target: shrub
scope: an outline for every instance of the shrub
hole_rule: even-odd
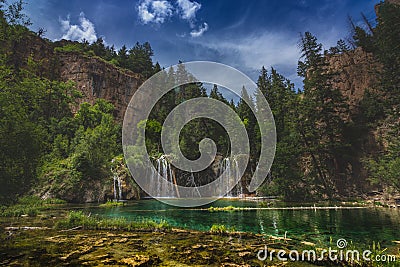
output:
[[[67,44],[61,47],[55,47],[54,50],[56,52],[84,52],[84,49],[83,44],[79,43],[73,43],[71,44]]]
[[[231,232],[235,232],[235,231],[234,227],[228,227],[224,225],[218,224],[213,224],[210,229],[210,233],[217,234],[223,234]]]
[[[121,202],[108,200],[107,202],[99,205],[101,207],[109,208],[113,207],[124,206],[124,202]]]

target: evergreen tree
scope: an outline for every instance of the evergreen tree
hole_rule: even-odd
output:
[[[154,69],[152,59],[152,55],[153,57],[154,53],[149,43],[145,42],[144,44],[140,44],[137,42],[133,48],[129,50],[129,62],[127,68],[131,70],[136,73],[140,73],[144,75],[145,78],[149,78],[154,73]]]
[[[118,61],[118,65],[123,68],[127,68],[129,67],[128,62],[128,51],[126,46],[124,44],[118,52],[118,56],[117,61]]]
[[[301,48],[303,61],[299,61],[298,68],[299,75],[303,77],[304,89],[303,97],[300,106],[300,110],[298,124],[298,130],[302,137],[308,156],[311,158],[313,170],[315,170],[315,175],[328,197],[332,196],[335,188],[342,194],[345,187],[345,178],[343,174],[346,164],[339,163],[343,150],[346,145],[343,139],[343,132],[345,128],[345,122],[342,116],[347,114],[347,108],[343,97],[337,89],[332,87],[331,80],[333,75],[327,71],[325,59],[322,53],[322,44],[317,42],[317,38],[307,31],[301,38]],[[315,184],[319,184],[316,180]]]
[[[255,107],[253,99],[248,93],[246,88],[243,85],[241,92],[241,97],[237,106],[237,112],[243,123],[247,131],[249,139],[251,157],[254,158],[256,157],[255,142],[256,137],[255,139],[254,133],[257,126],[257,122],[254,112],[253,114],[253,109],[255,112]]]

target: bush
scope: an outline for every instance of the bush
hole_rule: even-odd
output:
[[[54,48],[54,51],[57,52],[84,52],[84,49],[83,44],[79,43],[74,43],[72,44],[67,44],[61,47],[58,47]]]
[[[39,212],[39,208],[34,206],[29,206],[17,205],[13,205],[15,206],[6,207],[2,207],[0,215],[2,217],[19,217],[23,215],[34,216],[36,216]]]
[[[225,234],[231,232],[235,232],[235,231],[234,227],[226,227],[225,225],[215,224],[213,225],[212,225],[210,229],[210,233],[217,234]]]
[[[108,200],[107,202],[99,205],[101,207],[109,208],[113,207],[124,206],[124,202],[114,201]]]

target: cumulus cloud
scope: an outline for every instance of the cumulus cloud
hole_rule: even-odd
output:
[[[195,29],[190,32],[190,35],[193,37],[199,37],[203,35],[208,29],[208,24],[206,23],[202,23],[204,24],[197,29],[197,30]]]
[[[179,8],[179,13],[181,18],[192,22],[196,17],[196,12],[201,8],[201,4],[197,2],[188,0],[177,0],[178,10]]]
[[[138,16],[140,21],[144,24],[148,24],[152,23],[157,24],[161,24],[167,21],[167,19],[174,16],[178,17],[183,20],[188,22],[191,30],[190,35],[192,37],[199,37],[203,35],[209,28],[208,24],[205,21],[201,24],[196,23],[196,15],[197,11],[201,9],[201,4],[195,1],[187,0],[176,0],[173,5],[170,0],[141,0],[137,6]],[[182,37],[186,36],[186,33],[178,35]]]
[[[79,21],[80,25],[71,24],[70,18],[69,14],[66,20],[60,19],[63,34],[61,38],[76,41],[81,41],[86,40],[89,42],[93,42],[97,40],[97,37],[94,25],[91,21],[86,18],[84,13],[82,12],[81,12],[79,17]]]
[[[140,19],[144,24],[153,23],[160,23],[158,24],[164,23],[166,19],[172,16],[173,12],[173,7],[168,1],[164,0],[145,0],[141,2],[140,2],[138,6],[138,14]]]

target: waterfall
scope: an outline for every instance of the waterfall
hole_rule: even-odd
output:
[[[154,161],[154,168],[151,174],[151,183],[150,187],[152,192],[154,192],[156,198],[175,198],[179,197],[179,193],[175,187],[173,172],[171,164],[167,161],[167,156],[163,155]],[[217,192],[217,196],[230,198],[235,197],[243,197],[243,188],[239,171],[239,164],[237,160],[233,158],[226,158],[221,161],[219,168],[220,186],[216,190],[223,187],[223,192],[229,192],[223,195]],[[186,187],[193,187],[193,197],[197,197],[201,196],[195,182],[194,173],[191,172],[186,178],[187,180]],[[159,179],[165,179],[167,183],[161,183]]]
[[[113,186],[114,200],[117,200],[117,193],[116,188],[117,176],[114,172],[113,174]]]
[[[172,168],[165,155],[164,155],[157,159],[155,164],[156,168],[156,172],[152,172],[152,181],[158,181],[158,175],[162,175],[161,179],[165,179],[168,183],[160,183],[156,182],[155,184],[156,188],[156,193],[157,191],[156,197],[161,197],[172,198],[176,197],[174,186]]]
[[[238,161],[236,160],[233,161],[234,165],[235,175],[235,180],[239,181],[238,182],[236,186],[236,196],[239,197],[243,197],[243,189],[242,182],[239,176],[239,168]]]
[[[242,197],[243,195],[243,188],[239,175],[240,175],[239,170],[238,163],[236,159],[224,158],[221,163],[220,166],[219,171],[219,175],[222,175],[221,179],[222,183],[222,188],[224,188],[224,192],[229,192],[220,197],[225,197],[229,198],[234,197]],[[236,180],[237,181],[239,182],[234,186]]]
[[[113,188],[114,200],[116,201],[121,200],[123,199],[122,194],[122,181],[120,176],[119,178],[117,171],[111,167],[111,171],[113,174]],[[112,163],[114,163],[114,159],[113,158]]]
[[[122,184],[121,179],[117,174],[118,188],[119,196],[119,200],[122,200]]]

